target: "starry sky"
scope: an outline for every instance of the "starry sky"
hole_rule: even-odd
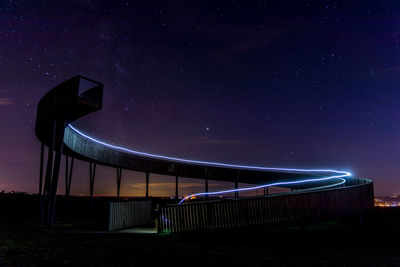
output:
[[[104,109],[74,123],[79,129],[100,139],[142,151],[184,158],[273,167],[330,168],[352,171],[355,176],[374,179],[376,195],[400,194],[400,124],[398,120],[400,113],[400,1],[392,1],[168,1],[93,1],[74,0],[70,1],[2,1],[0,5],[0,190],[37,193],[40,145],[34,134],[36,107],[39,100],[47,91],[68,78],[80,74],[104,83]],[[131,171],[123,171],[121,195],[144,195],[144,174]],[[116,170],[99,165],[95,191],[99,195],[115,194]],[[88,163],[77,161],[72,183],[72,194],[87,194],[89,190],[89,176]],[[150,195],[173,195],[174,177],[150,176]],[[202,191],[202,182],[183,178],[182,193]],[[230,188],[234,185],[213,182],[209,188]],[[63,192],[63,168],[58,189]]]

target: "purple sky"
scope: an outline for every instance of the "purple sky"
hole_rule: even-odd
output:
[[[150,6],[141,2],[113,1],[77,1],[22,1],[5,3],[0,8],[0,190],[37,192],[40,145],[34,134],[36,106],[40,98],[54,86],[72,76],[81,74],[105,84],[103,110],[74,123],[79,129],[103,140],[147,152],[194,159],[276,167],[327,168],[349,170],[356,176],[374,179],[376,195],[400,194],[399,165],[400,155],[400,89],[400,1],[353,1],[346,3],[326,1],[267,2],[257,1],[156,1]],[[121,195],[144,195],[144,174],[125,171],[123,175]],[[115,194],[116,170],[100,166],[94,192],[98,194]],[[72,194],[85,194],[89,191],[88,164],[80,161],[76,167],[72,183]],[[172,194],[174,177],[151,177],[150,194],[155,195]],[[186,179],[183,194],[203,190],[200,181]],[[230,188],[232,184],[212,184],[216,188]],[[60,193],[64,185],[60,182]]]

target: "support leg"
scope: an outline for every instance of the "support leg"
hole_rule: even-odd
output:
[[[68,157],[66,154],[65,159],[65,195],[67,195],[68,180],[69,174],[69,168]]]
[[[54,221],[55,213],[56,198],[58,185],[59,173],[60,168],[63,143],[65,124],[66,122],[62,120],[63,121],[57,121],[56,126],[56,135],[55,142],[56,140],[55,147],[56,154],[55,156],[53,172],[51,184],[51,190],[49,210],[48,225],[52,225]]]
[[[89,170],[90,172],[90,209],[92,213],[93,211],[93,197],[94,185],[95,179],[96,167],[96,163],[92,163],[91,161]]]
[[[263,190],[264,196],[268,195],[268,187],[264,187]]]
[[[42,205],[43,181],[43,172],[44,154],[44,143],[41,143],[40,163],[40,167],[39,182],[39,192],[38,190],[39,198],[39,202],[40,212],[42,209]]]
[[[238,182],[236,179],[234,184],[235,190],[239,189],[238,188]],[[236,198],[240,197],[239,196],[239,192],[238,191],[235,191],[234,196]]]
[[[66,167],[65,186],[65,216],[68,221],[69,219],[69,209],[70,205],[69,201],[71,184],[73,168],[74,158],[71,158],[71,162],[69,167],[68,160],[68,156],[66,156],[66,162],[65,169]]]
[[[208,178],[206,178],[205,181],[205,192],[208,193],[208,189],[209,191],[208,186]],[[205,197],[205,199],[208,199],[209,195],[208,197],[208,194],[206,194]]]
[[[90,175],[90,197],[92,200],[93,196],[94,186],[95,179],[96,167],[96,163],[90,163],[90,169],[89,167]]]
[[[42,194],[43,180],[43,169],[44,153],[44,143],[41,144],[40,162],[40,166],[39,183],[39,196],[41,199]]]
[[[121,182],[122,172],[122,168],[117,168],[117,198],[119,201],[120,195],[120,188]]]
[[[204,169],[205,185],[205,192],[207,193],[209,192],[208,183],[208,168],[206,168]],[[205,197],[206,201],[209,197],[208,194],[206,194]]]
[[[178,175],[176,175],[175,184],[175,199],[178,199]]]
[[[149,172],[146,172],[146,198],[150,197],[149,196]]]
[[[40,214],[41,222],[43,223],[47,222],[48,205],[50,192],[51,182],[51,178],[53,167],[53,152],[54,148],[55,130],[55,122],[53,122],[52,126],[51,131],[49,134],[50,141],[49,143],[47,160],[47,164],[45,177],[45,181],[43,190],[43,194],[41,198],[41,207]]]
[[[239,177],[240,173],[238,172],[236,176],[235,182],[234,184],[235,190],[236,190],[238,189],[238,185]],[[240,197],[239,196],[239,192],[238,191],[235,191],[234,196],[236,198]]]

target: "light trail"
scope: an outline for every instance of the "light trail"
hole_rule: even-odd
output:
[[[346,180],[342,178],[352,176],[351,172],[326,169],[309,169],[287,168],[281,168],[265,167],[242,165],[203,161],[184,159],[148,153],[138,151],[119,146],[117,146],[101,141],[81,132],[68,123],[68,127],[83,137],[96,143],[100,144],[109,148],[125,152],[130,154],[164,160],[168,160],[181,163],[196,164],[206,166],[223,167],[227,167],[236,169],[240,169],[262,171],[294,172],[305,173],[333,173],[338,175],[329,176],[320,178],[307,179],[294,181],[280,182],[244,188],[211,192],[198,193],[187,196],[180,201],[179,205],[186,200],[192,197],[209,195],[213,195],[252,190],[260,189],[266,187],[288,185],[331,180],[336,179],[340,180],[340,182],[334,184],[318,187],[318,189],[337,186],[344,184]]]
[[[252,187],[242,188],[212,192],[207,192],[192,194],[182,199],[178,204],[179,205],[183,203],[184,201],[193,197],[210,195],[214,195],[230,193],[236,192],[245,191],[255,190],[267,187],[275,186],[279,186],[293,184],[298,184],[310,182],[322,181],[336,179],[340,180],[340,182],[334,184],[313,188],[314,190],[335,187],[343,184],[347,181],[341,177],[345,177],[348,175],[340,175],[338,176],[332,176],[323,178],[313,179],[308,179],[296,181],[286,182],[282,182],[274,183],[263,185]]]

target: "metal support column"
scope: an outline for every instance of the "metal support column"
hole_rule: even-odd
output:
[[[47,222],[47,210],[48,206],[51,182],[51,178],[53,167],[53,152],[54,148],[55,130],[55,120],[52,124],[51,132],[49,134],[50,141],[49,143],[47,160],[47,164],[45,178],[43,192],[43,194],[41,198],[41,210],[40,212],[41,222]]]
[[[39,204],[40,212],[42,209],[42,202],[43,178],[43,172],[44,154],[44,144],[42,141],[41,145],[40,160],[40,165],[39,182],[39,190],[38,195],[39,193]]]
[[[269,189],[268,191],[269,187],[264,187],[263,190],[264,196],[268,195],[269,191],[268,193]]]
[[[94,184],[95,180],[96,164],[97,163],[94,163],[90,162],[90,169],[89,167],[90,175],[90,197],[92,201],[93,198]]]
[[[121,182],[122,172],[122,168],[117,168],[117,198],[119,201],[120,195],[120,188]]]
[[[175,184],[175,199],[178,199],[178,175],[176,175]]]
[[[205,193],[208,193],[209,190],[208,185],[208,170],[209,169],[205,168]],[[205,199],[208,199],[209,198],[208,194],[206,194],[205,197]]]
[[[39,196],[41,199],[42,194],[43,180],[43,169],[44,153],[44,143],[41,143],[41,147],[40,160],[40,166],[39,183]]]
[[[93,214],[93,207],[94,209],[93,197],[94,185],[95,179],[96,167],[96,163],[94,163],[90,162],[90,169],[89,167],[90,175],[90,212],[92,216]]]
[[[234,185],[236,191],[238,188],[238,184],[239,172],[238,172],[236,177]],[[234,192],[234,197],[237,198],[239,197],[239,192],[237,191]]]
[[[66,171],[65,190],[65,194],[68,198],[70,195],[71,184],[72,178],[73,168],[74,162],[74,158],[71,158],[71,161],[69,165],[68,162],[68,156],[66,156]],[[69,171],[68,169],[69,167]]]
[[[149,196],[149,172],[146,172],[146,198],[150,197]]]
[[[54,165],[51,183],[51,190],[49,206],[48,221],[48,225],[52,225],[54,221],[55,214],[56,198],[58,185],[59,175],[61,160],[63,145],[64,131],[66,122],[63,120],[58,120],[56,123],[55,149],[56,155],[55,153]]]
[[[68,156],[65,156],[66,161],[65,166],[65,216],[68,221],[69,217],[69,209],[70,205],[69,201],[72,177],[73,167],[74,162],[74,158],[71,158],[71,160],[70,165],[68,161]]]

